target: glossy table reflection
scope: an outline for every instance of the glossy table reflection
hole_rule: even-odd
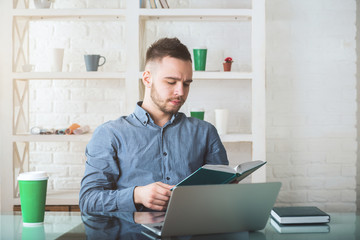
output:
[[[162,213],[131,213],[92,213],[88,214],[56,212],[46,212],[45,221],[44,226],[33,228],[27,228],[22,226],[22,218],[19,212],[13,212],[9,213],[2,213],[0,219],[1,226],[0,231],[1,239],[37,239],[41,240],[46,239],[103,239],[140,239],[148,240],[157,238],[139,224],[134,222],[134,218],[140,222],[149,222],[161,220]],[[330,229],[330,233],[312,233],[290,234],[280,234],[271,226],[269,221],[265,229],[257,232],[249,232],[209,235],[190,236],[174,237],[169,239],[205,239],[209,240],[216,239],[229,240],[233,239],[268,240],[272,239],[276,240],[289,239],[296,240],[309,239],[313,240],[320,239],[333,240],[342,239],[351,240],[360,239],[360,216],[353,213],[330,213],[331,217]]]

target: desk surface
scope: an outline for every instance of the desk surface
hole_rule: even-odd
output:
[[[133,213],[94,214],[67,213],[61,212],[46,212],[44,226],[33,228],[27,228],[22,226],[22,218],[19,212],[13,213],[1,213],[0,220],[0,225],[1,239],[70,239],[141,239],[147,240],[151,239],[142,232],[148,233],[147,230],[140,225],[133,222]],[[289,239],[295,240],[308,239],[315,240],[320,239],[333,240],[342,239],[351,240],[360,239],[360,216],[353,213],[334,213],[329,215],[331,215],[330,232],[324,233],[303,233],[299,234],[293,233],[289,234],[279,233],[272,227],[269,221],[265,229],[260,231],[247,233],[238,233],[188,237],[175,237],[170,239],[222,239],[229,240],[233,239],[268,240],[272,239],[276,240]],[[149,215],[144,215],[145,220]]]

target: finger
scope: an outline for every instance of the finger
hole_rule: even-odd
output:
[[[162,195],[170,197],[171,195],[171,190],[170,192],[171,187],[170,185],[164,184],[167,186],[163,186],[162,184],[157,184],[158,187],[156,188],[156,192]],[[168,187],[170,186],[170,188]]]
[[[168,202],[167,201],[159,200],[156,200],[152,201],[153,206],[154,205],[161,206],[167,206],[168,204]]]
[[[174,185],[169,185],[162,182],[156,182],[156,184],[162,187],[170,190],[173,186]]]
[[[161,211],[166,210],[168,204],[166,203],[168,202],[160,201],[153,201],[148,207],[154,210],[156,210]]]
[[[153,199],[157,200],[166,201],[166,202],[169,201],[170,197],[167,193],[167,191],[159,190],[158,191],[160,192],[155,192],[157,193],[153,195]]]

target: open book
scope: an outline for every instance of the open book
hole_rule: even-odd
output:
[[[213,165],[207,164],[201,167],[193,173],[177,184],[174,188],[178,186],[198,185],[221,184],[225,184],[234,182],[238,182],[240,181],[265,164],[267,163],[263,161],[252,161],[250,162],[242,163],[233,168],[227,165]]]

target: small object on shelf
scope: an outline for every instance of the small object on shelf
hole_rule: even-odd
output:
[[[195,48],[193,49],[194,61],[194,67],[195,71],[205,71],[206,65],[207,52],[207,48],[203,47],[198,47],[200,48]]]
[[[88,71],[97,71],[99,66],[101,66],[105,64],[106,62],[106,58],[104,56],[93,54],[87,54],[83,56],[85,57],[84,58],[87,72]],[[99,63],[101,58],[103,59],[103,63]]]
[[[66,135],[74,134],[73,133],[73,131],[78,128],[80,127],[80,125],[76,123],[73,123],[72,125],[68,127],[65,131]]]
[[[203,108],[194,108],[190,110],[190,116],[196,118],[201,119],[199,120],[204,120],[204,116],[205,112]]]
[[[215,109],[215,125],[219,135],[222,135],[227,133],[227,129],[228,117],[229,112],[228,109]]]
[[[274,207],[271,212],[271,215],[278,223],[283,224],[307,224],[322,223],[326,223],[330,222],[330,215],[329,215],[318,208],[313,206],[309,206],[311,207]]]
[[[88,132],[89,132],[90,129],[88,125],[86,125],[81,127],[80,127],[74,130],[73,132],[75,135],[79,135],[84,134]]]
[[[36,135],[40,134],[41,130],[41,127],[35,126],[36,127],[32,127],[30,131],[30,133]]]
[[[231,68],[233,61],[231,57],[226,57],[223,63],[224,72],[225,71],[231,71]]]
[[[51,3],[55,1],[53,0],[34,0],[35,7],[39,9],[49,8],[51,7]]]
[[[52,61],[51,70],[54,72],[62,72],[63,62],[64,52],[64,48],[54,48],[52,51]]]
[[[55,130],[54,132],[54,129],[41,129],[40,132],[41,135],[47,135],[54,134]]]
[[[55,129],[55,134],[60,135],[65,135],[65,133],[66,129],[57,129],[56,131]]]
[[[35,65],[31,64],[24,64],[22,67],[22,71],[25,72],[30,72],[34,71],[35,67]]]

